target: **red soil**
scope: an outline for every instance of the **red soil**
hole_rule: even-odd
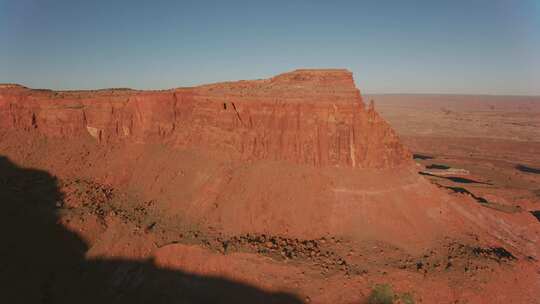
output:
[[[25,295],[27,300],[43,297],[53,302],[147,302],[151,301],[224,302],[286,302],[349,303],[366,301],[371,288],[378,283],[391,283],[398,292],[411,293],[417,302],[534,303],[540,294],[538,254],[540,225],[530,213],[522,212],[507,213],[480,205],[468,195],[454,195],[420,175],[410,153],[390,127],[370,105],[367,110],[349,72],[344,70],[299,70],[265,80],[230,82],[164,91],[113,90],[61,92],[29,89],[13,85],[0,88],[0,156],[0,173],[6,177],[0,193],[14,213],[3,222],[25,228],[23,232],[13,231],[6,236],[15,246],[8,256],[15,261],[39,260],[32,264],[32,279],[26,278],[16,262],[5,266],[11,293]],[[36,230],[42,241],[19,244]],[[44,223],[27,222],[34,218],[45,218]],[[34,246],[54,248],[34,251]]]

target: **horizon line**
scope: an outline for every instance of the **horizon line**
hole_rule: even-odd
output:
[[[54,89],[48,88],[30,87],[23,84],[10,82],[0,83],[0,89],[12,87],[18,87],[31,90],[42,91],[65,92],[81,92],[104,91],[123,91],[121,90],[130,91],[148,91],[152,92],[165,91],[169,91],[181,89],[186,89],[215,84],[229,82],[252,81],[263,80],[267,78],[261,78],[259,79],[223,81],[200,84],[189,86],[182,86],[159,89],[143,89],[128,87],[106,87],[100,88],[78,89]],[[416,96],[460,96],[474,96],[497,97],[540,97],[540,94],[536,95],[532,94],[526,94],[506,93],[502,94],[494,93],[451,93],[429,92],[390,92],[392,93],[384,92],[369,92],[367,93],[360,90],[362,96],[401,96],[405,95]],[[296,70],[302,70],[301,68]]]

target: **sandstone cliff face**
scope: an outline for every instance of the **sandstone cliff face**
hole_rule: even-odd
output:
[[[394,132],[371,106],[366,110],[359,91],[354,84],[352,73],[346,70],[298,70],[262,80],[219,83],[190,88],[161,91],[113,90],[57,92],[46,90],[34,90],[15,85],[0,86],[0,128],[25,130],[40,133],[46,136],[67,138],[85,136],[91,136],[101,144],[126,141],[142,143],[159,142],[178,147],[191,147],[216,150],[246,159],[283,160],[318,166],[335,166],[368,168],[389,168],[410,164],[410,154],[402,145]]]

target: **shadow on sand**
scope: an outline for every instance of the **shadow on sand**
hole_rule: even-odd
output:
[[[57,179],[44,171],[20,168],[5,157],[0,156],[0,202],[2,206],[0,213],[0,235],[2,243],[0,247],[0,302],[5,303],[302,303],[295,295],[284,293],[270,293],[249,285],[221,278],[196,275],[174,270],[159,269],[150,261],[139,261],[100,259],[91,261],[85,260],[84,255],[88,248],[87,244],[76,235],[59,224],[58,210],[63,198],[59,190]]]
[[[413,154],[413,159],[427,160],[431,159],[435,158],[433,157],[428,155],[418,154]]]
[[[430,173],[426,172],[419,172],[420,175],[435,177],[449,180],[457,183],[474,184],[492,185],[491,183],[483,182],[481,182],[466,178],[453,176],[443,176]]]
[[[515,168],[520,171],[523,172],[536,174],[540,174],[540,169],[530,167],[523,165],[519,164],[521,165],[516,165]]]

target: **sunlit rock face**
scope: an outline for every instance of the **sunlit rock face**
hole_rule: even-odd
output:
[[[195,147],[219,151],[247,159],[284,160],[317,166],[336,166],[366,168],[388,168],[410,164],[410,154],[399,141],[395,133],[371,106],[366,110],[359,91],[355,86],[352,73],[341,69],[326,69],[322,70],[298,70],[262,80],[227,82],[161,91],[141,91],[126,89],[114,89],[91,91],[68,91],[35,90],[15,85],[0,86],[0,127],[21,129],[55,137],[91,136],[102,144],[127,141],[144,143],[151,142],[160,142],[174,146]]]

